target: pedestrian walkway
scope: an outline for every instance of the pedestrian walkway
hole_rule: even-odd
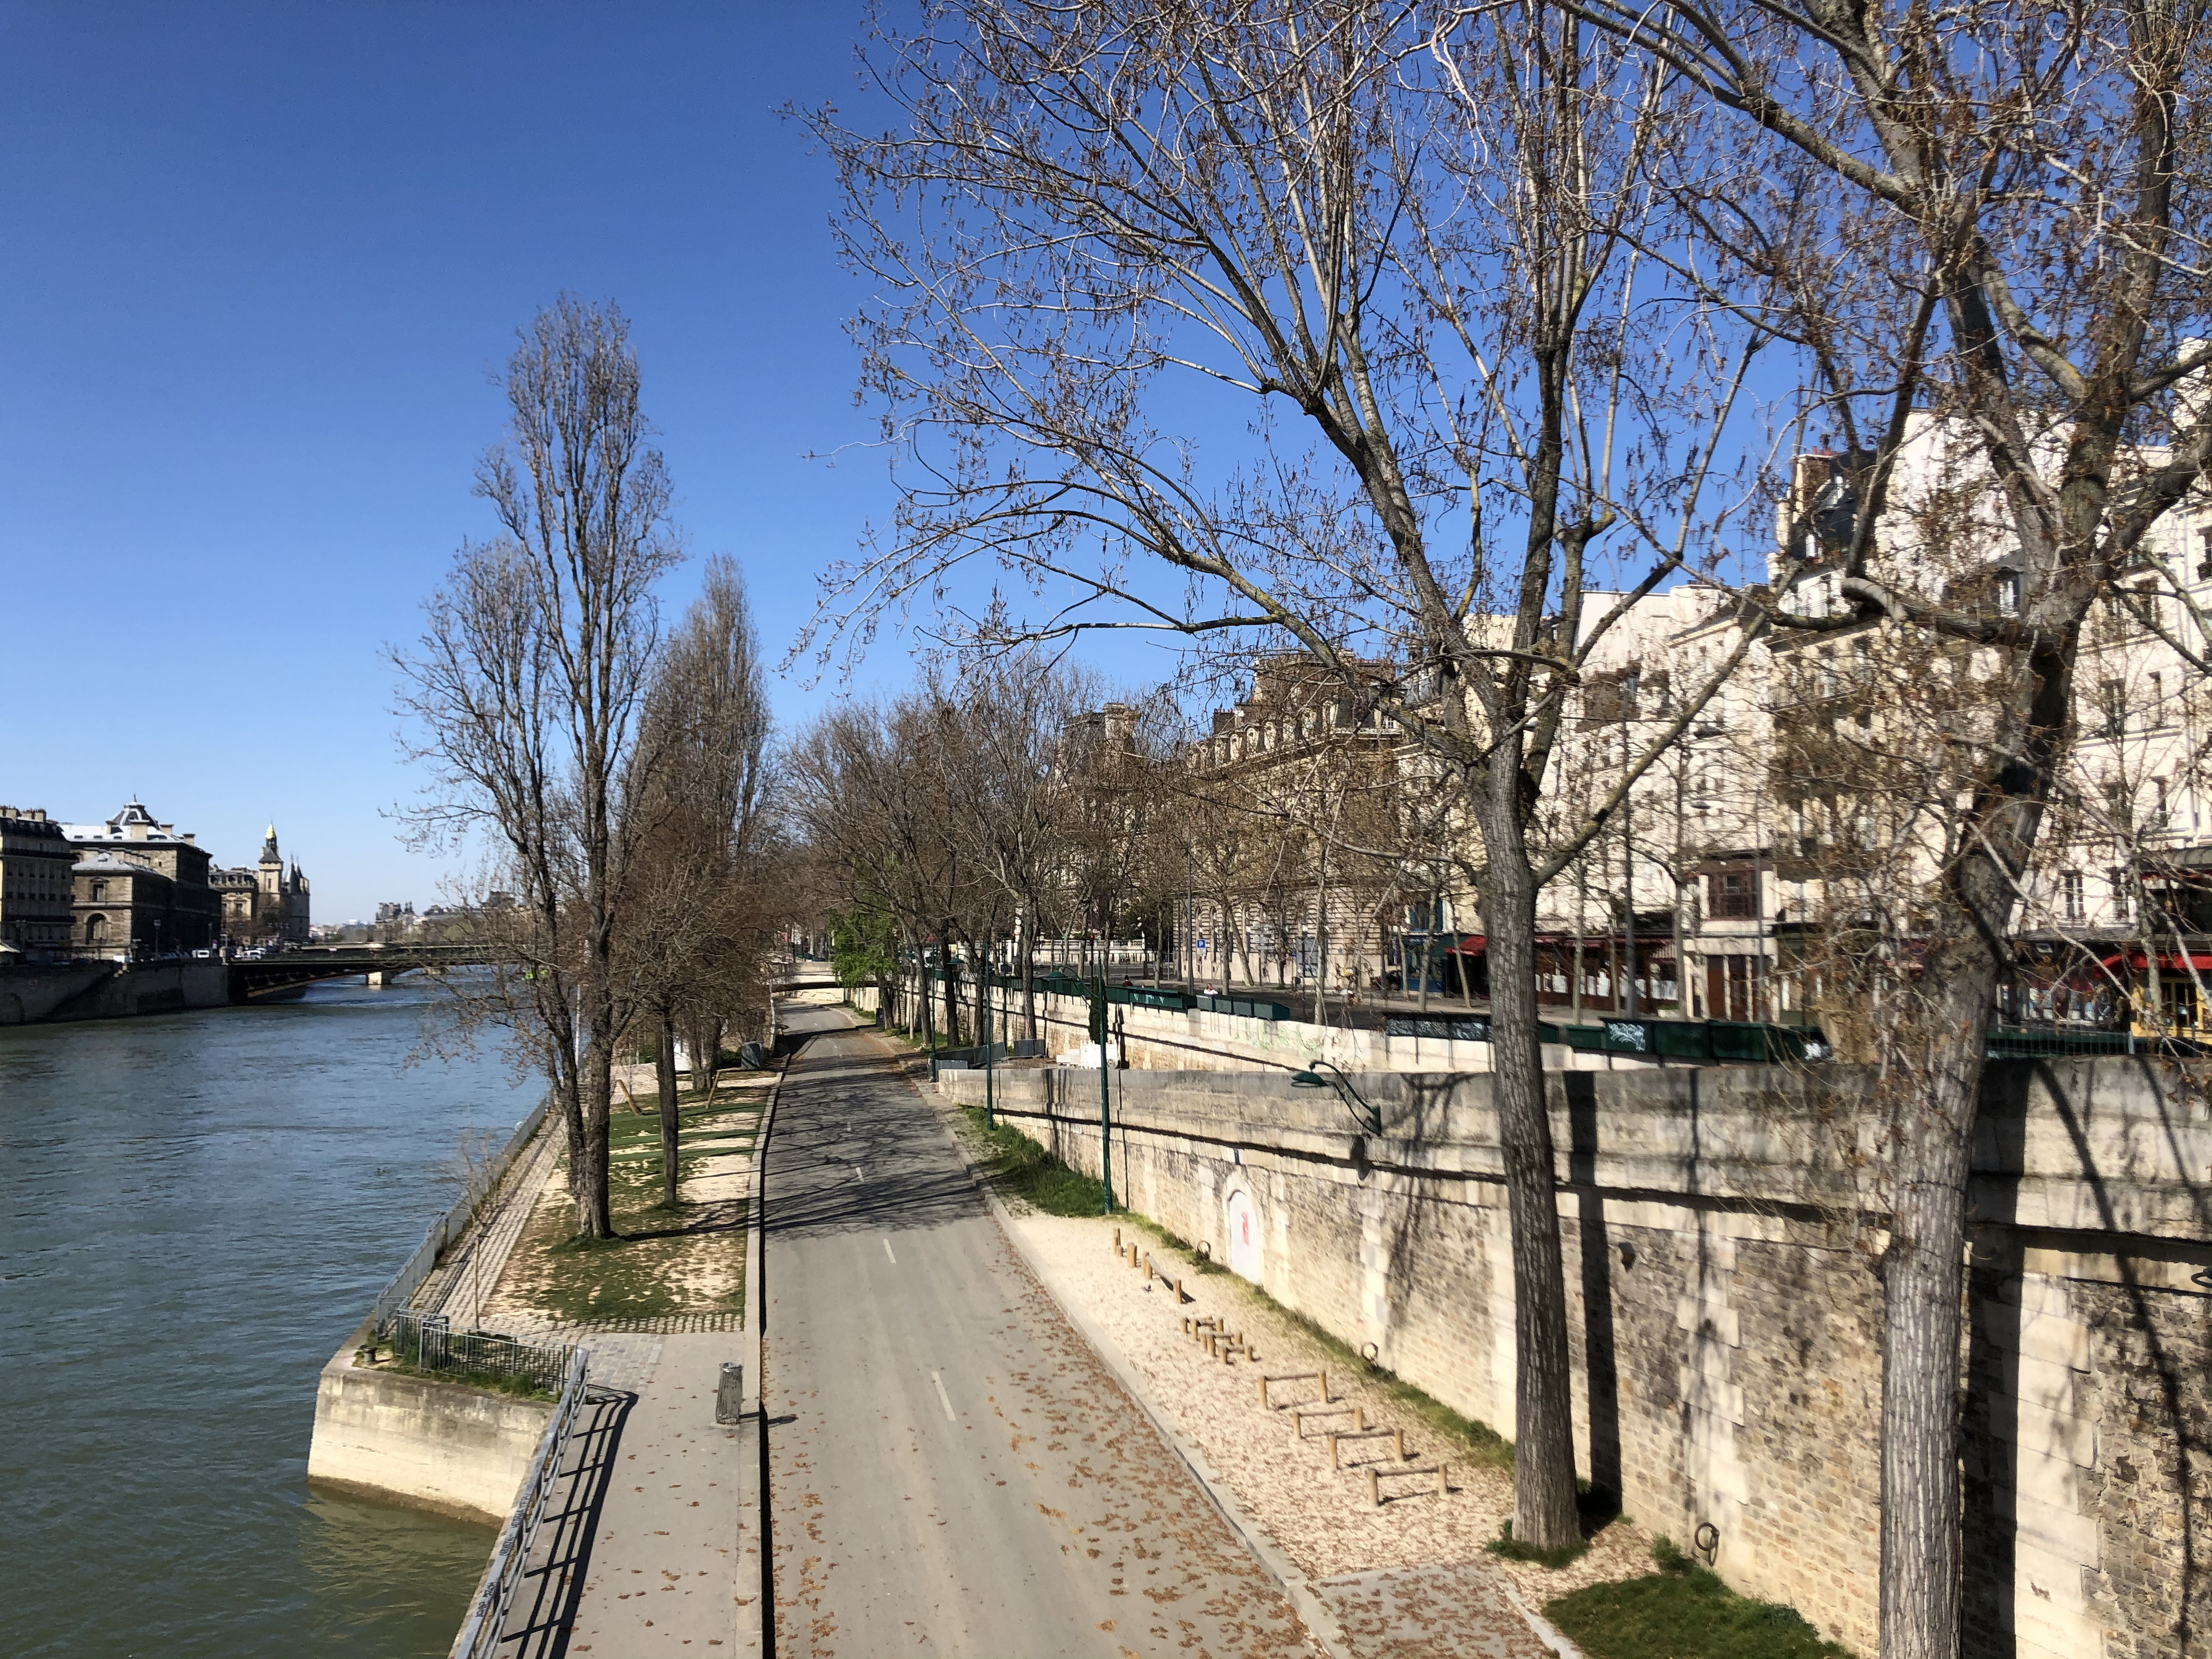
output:
[[[733,1332],[659,1337],[657,1361],[628,1403],[617,1407],[611,1455],[603,1471],[588,1451],[574,1460],[582,1488],[570,1499],[590,1504],[579,1561],[583,1577],[568,1636],[568,1653],[626,1656],[732,1648],[738,1620],[740,1467],[738,1431],[714,1422],[720,1364],[739,1359],[741,1338]]]
[[[531,1144],[457,1250],[451,1250],[425,1279],[410,1302],[416,1310],[446,1314],[460,1328],[480,1328],[486,1307],[558,1161],[562,1139],[561,1124],[549,1113]]]
[[[771,1474],[776,1650],[819,1659],[863,1659],[917,1650],[951,1656],[1285,1656],[1310,1651],[1285,1594],[1237,1537],[1195,1480],[1024,1267],[981,1203],[947,1133],[904,1079],[887,1042],[854,1030],[817,1037],[792,1067],[781,1096],[765,1173],[766,1409]]]

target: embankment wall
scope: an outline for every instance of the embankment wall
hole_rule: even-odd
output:
[[[552,1414],[550,1404],[355,1364],[356,1349],[368,1336],[366,1325],[320,1374],[307,1474],[311,1480],[437,1512],[498,1524],[506,1521]]]
[[[0,970],[0,1025],[125,1017],[225,1006],[229,1001],[228,967],[220,961],[191,959],[126,964],[98,960]]]
[[[1875,1650],[1883,1170],[1880,1124],[1854,1072],[1749,1067],[1558,1074],[1549,1085],[1573,1346],[1578,1460],[1638,1520],[1686,1545],[1701,1522],[1718,1529],[1717,1570],[1741,1591],[1789,1602],[1863,1655]],[[1977,1132],[1964,1436],[1968,1563],[1967,1659],[2179,1659],[2212,1651],[2212,1121],[2203,1078],[2149,1060],[1992,1065]],[[1383,1115],[1383,1134],[1364,1135],[1334,1092],[1291,1087],[1282,1073],[1112,1073],[1116,1196],[1260,1283],[1272,1296],[1467,1414],[1513,1433],[1515,1346],[1510,1243],[1488,1077],[1368,1073],[1352,1082]],[[1100,1170],[1098,1072],[1009,1067],[997,1076],[1000,1110],[1077,1169]],[[939,1086],[957,1101],[981,1103],[983,1078],[954,1072]]]
[[[1109,1006],[1109,1022],[1121,1022],[1109,1042],[1116,1060],[1145,1070],[1245,1072],[1258,1066],[1291,1072],[1325,1061],[1350,1073],[1488,1073],[1492,1068],[1491,1043],[1413,1036],[1394,1036],[1293,1019],[1274,1021],[1199,1010],[1182,1012],[1115,1003]],[[1039,994],[1036,999],[1038,1034],[1055,1058],[1089,1042],[1090,1005],[1085,999]],[[1561,1044],[1543,1047],[1548,1070],[1663,1070],[1665,1063],[1632,1055],[1581,1052]],[[1000,1041],[1027,1032],[1018,986],[993,988],[994,1032]],[[881,998],[873,986],[853,991],[854,1006],[872,1014]],[[963,1000],[963,1041],[973,1040],[974,1002],[970,986]],[[909,982],[906,1001],[910,1014],[915,987]],[[1292,993],[1275,1000],[1291,1006]],[[1249,994],[1267,1000],[1264,988]]]

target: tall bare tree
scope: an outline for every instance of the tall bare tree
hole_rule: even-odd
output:
[[[945,596],[968,560],[1007,564],[1042,603],[1034,615],[979,607],[971,640],[997,645],[1116,626],[1152,630],[1224,655],[1299,649],[1346,676],[1363,660],[1401,665],[1365,695],[1430,753],[1459,826],[1479,825],[1516,1290],[1516,1535],[1547,1547],[1577,1536],[1565,1294],[1534,999],[1535,894],[1612,811],[1607,798],[1566,842],[1532,854],[1527,830],[1566,690],[1607,622],[1584,614],[1583,592],[1609,564],[1630,593],[1650,592],[1727,528],[1708,507],[1711,465],[1756,329],[1722,313],[1669,309],[1627,254],[1672,108],[1666,84],[1557,11],[1504,7],[1437,23],[1419,8],[1341,0],[1246,4],[956,0],[905,36],[884,19],[873,75],[902,107],[901,130],[874,136],[815,118],[847,190],[843,246],[877,296],[857,325],[903,485],[897,519],[857,568],[832,574],[820,624],[863,643],[890,600]],[[1216,467],[1176,427],[1224,412],[1249,424],[1250,441]],[[1638,772],[1695,715],[1691,694],[1681,722],[1651,734]]]
[[[445,582],[426,604],[426,628],[414,650],[393,652],[410,757],[428,763],[432,779],[414,821],[425,834],[479,835],[498,850],[494,872],[520,907],[514,945],[521,967],[500,980],[506,1016],[548,1074],[568,1128],[570,1182],[580,1236],[611,1237],[606,1138],[614,1044],[627,1018],[613,960],[617,903],[635,845],[636,817],[623,811],[623,787],[653,772],[653,759],[635,753],[638,720],[659,636],[653,585],[680,556],[667,519],[671,486],[640,404],[638,366],[620,310],[563,295],[523,327],[501,383],[508,405],[508,437],[479,463],[476,492],[492,504],[502,532],[491,542],[464,544]]]
[[[1850,521],[1839,538],[1840,612],[1802,625],[1881,628],[1960,644],[1971,655],[1972,708],[1947,735],[1941,793],[1968,804],[1930,892],[1926,954],[1895,986],[1901,998],[1883,1059],[1904,1079],[1893,1121],[1894,1196],[1885,1258],[1881,1635],[1884,1659],[1946,1659],[1958,1650],[1961,1588],[1957,1382],[1967,1163],[1989,1022],[2007,963],[2009,923],[2060,767],[2083,619],[2166,515],[2202,483],[2212,433],[2188,386],[2212,357],[2212,280],[2202,227],[2211,113],[2203,95],[2207,9],[2199,0],[2096,0],[2054,10],[1987,0],[1942,8],[1820,0],[1743,0],[1646,6],[1566,0],[1566,9],[1644,52],[1654,70],[1701,101],[1705,117],[1674,175],[1698,266],[1723,288],[1759,287],[1800,353],[1812,426],[1840,445]],[[1949,499],[1971,502],[1917,566],[1881,556],[1935,498],[1891,513],[1894,469],[1924,420],[1945,435]],[[2016,593],[1960,580],[2005,565]]]
[[[709,560],[702,592],[659,654],[633,761],[647,772],[624,789],[624,810],[636,817],[636,848],[623,900],[619,957],[632,1001],[654,1028],[665,1204],[678,1203],[678,1036],[681,1030],[691,1055],[694,1087],[711,1096],[715,1064],[732,1011],[765,999],[763,959],[786,912],[762,873],[763,801],[770,720],[754,626],[741,574],[733,562],[720,556]]]

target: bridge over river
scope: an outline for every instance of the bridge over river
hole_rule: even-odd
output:
[[[228,963],[230,999],[234,1003],[275,1000],[321,981],[371,975],[373,982],[383,982],[408,972],[489,965],[507,959],[495,945],[447,944],[362,944],[327,946],[295,946],[258,957],[234,959]],[[778,963],[771,973],[771,990],[777,994],[835,987],[836,981],[828,963],[803,960]]]
[[[320,981],[369,975],[374,982],[382,982],[407,972],[488,965],[506,959],[497,947],[481,944],[369,945],[295,946],[259,957],[234,958],[228,963],[230,998],[234,1004],[274,1000]]]

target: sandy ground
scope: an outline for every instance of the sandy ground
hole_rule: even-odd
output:
[[[1183,1265],[1161,1261],[1162,1270],[1180,1274],[1192,1302],[1178,1306],[1170,1290],[1120,1261],[1113,1253],[1114,1224],[1104,1218],[1066,1218],[1030,1212],[1014,1216],[1022,1243],[1102,1326],[1241,1504],[1305,1573],[1318,1580],[1469,1562],[1507,1575],[1533,1606],[1592,1583],[1640,1577],[1651,1571],[1650,1535],[1626,1517],[1605,1528],[1582,1559],[1561,1570],[1505,1561],[1484,1551],[1511,1514],[1510,1476],[1494,1468],[1451,1462],[1453,1447],[1441,1436],[1396,1409],[1387,1393],[1308,1338],[1242,1279],[1224,1272],[1198,1276]],[[1439,1498],[1433,1476],[1385,1479],[1383,1508],[1370,1507],[1363,1461],[1390,1463],[1389,1441],[1340,1443],[1345,1469],[1332,1472],[1322,1433],[1346,1418],[1308,1422],[1294,1439],[1291,1409],[1319,1404],[1315,1382],[1273,1385],[1267,1408],[1259,1403],[1257,1379],[1327,1368],[1333,1401],[1364,1409],[1370,1427],[1403,1428],[1408,1462],[1424,1469],[1445,1462],[1451,1490]],[[1182,1333],[1183,1318],[1215,1316],[1247,1336],[1258,1358],[1217,1361]],[[1395,1574],[1370,1589],[1401,1597],[1419,1584],[1426,1600],[1443,1595],[1448,1579]],[[1124,1237],[1151,1249],[1150,1237],[1131,1229]]]
[[[575,1305],[578,1279],[603,1277],[614,1291],[601,1316],[623,1324],[637,1323],[638,1316],[659,1328],[689,1329],[688,1316],[708,1316],[734,1328],[740,1314],[752,1140],[759,1121],[750,1115],[765,1098],[766,1090],[718,1092],[717,1102],[737,1116],[686,1131],[687,1164],[680,1194],[689,1206],[680,1226],[636,1232],[619,1254],[586,1267],[556,1252],[573,1231],[573,1211],[563,1174],[545,1180],[533,1212],[484,1310],[486,1317],[504,1329],[573,1330],[601,1321],[580,1316]],[[615,1152],[617,1170],[659,1171],[658,1142]],[[627,1224],[646,1231],[668,1224],[651,1212],[631,1215]],[[617,1227],[626,1224],[617,1200]]]

